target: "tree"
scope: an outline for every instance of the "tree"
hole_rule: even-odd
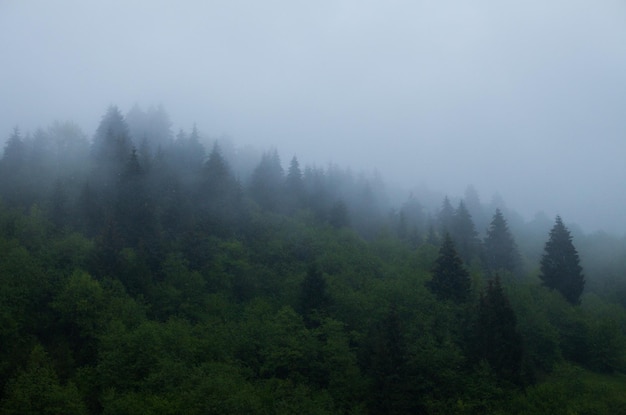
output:
[[[374,327],[374,331],[371,335],[372,343],[368,358],[369,370],[373,379],[370,395],[372,400],[370,406],[370,414],[396,414],[413,413],[411,406],[415,404],[410,388],[410,378],[408,374],[408,351],[400,319],[396,305],[392,304],[389,310],[382,320]]]
[[[7,141],[4,150],[2,161],[2,167],[8,171],[20,169],[26,160],[27,149],[18,127],[15,127],[12,134]]]
[[[147,188],[145,171],[139,162],[136,150],[133,148],[117,184],[117,190],[114,213],[115,223],[126,247],[137,247],[141,245],[144,250],[152,250],[157,239],[155,214],[152,201]]]
[[[449,234],[445,234],[443,243],[441,247],[432,272],[433,274],[432,280],[427,282],[427,288],[441,300],[451,300],[458,303],[463,302],[469,298],[471,282],[469,274],[463,265],[463,261],[459,256],[455,248],[454,243]]]
[[[108,168],[122,167],[127,159],[127,157],[131,150],[132,144],[128,126],[123,116],[117,106],[110,106],[101,121],[97,129],[93,140],[92,149],[92,153],[98,164]],[[120,171],[115,171],[116,175]]]
[[[211,152],[201,172],[200,186],[196,204],[200,210],[200,218],[207,231],[214,232],[226,232],[228,229],[236,224],[240,215],[242,206],[241,199],[241,189],[239,183],[232,173],[227,161],[225,160],[217,143],[215,143]]]
[[[452,227],[450,230],[459,254],[464,262],[468,263],[479,254],[480,246],[480,241],[472,218],[463,201],[461,201],[452,218]]]
[[[305,195],[304,190],[303,176],[296,156],[294,156],[291,161],[285,180],[286,199],[287,211],[291,213],[302,207]]]
[[[520,267],[520,256],[515,242],[510,232],[506,221],[500,209],[497,208],[491,223],[487,231],[487,235],[483,242],[484,250],[484,257],[485,265],[488,271],[495,272],[499,270],[505,270],[509,272],[514,272]]]
[[[11,205],[28,205],[30,190],[26,191],[29,187],[30,172],[27,164],[27,159],[28,147],[24,139],[21,135],[19,128],[15,127],[12,134],[7,141],[5,146],[3,156],[0,162],[0,196]]]
[[[572,242],[572,238],[569,231],[564,225],[560,216],[557,216],[555,223],[549,234],[549,240],[545,243],[544,253],[541,260],[541,272],[539,276],[544,286],[558,291],[573,305],[579,304],[581,295],[584,289],[585,281],[579,261],[579,257],[577,251]]]
[[[274,151],[263,154],[260,162],[253,172],[250,181],[250,194],[254,200],[258,203],[261,208],[270,211],[278,211],[282,206],[282,193],[284,181],[284,174],[278,153],[275,149]]]
[[[473,219],[476,225],[477,229],[484,229],[488,224],[488,217],[486,213],[483,208],[479,195],[475,187],[471,184],[466,187],[463,199],[465,204]]]
[[[317,264],[311,264],[308,269],[307,274],[301,285],[300,302],[300,310],[307,327],[317,327],[320,321],[320,317],[324,315],[326,310],[330,303],[330,299],[327,292],[325,280],[322,273]]]
[[[516,328],[517,321],[514,311],[509,302],[500,283],[499,275],[494,280],[490,280],[486,289],[481,295],[473,334],[474,338],[475,358],[479,360],[485,360],[498,377],[515,383],[519,381],[520,377],[522,358],[522,339]]]
[[[438,229],[441,235],[451,232],[452,228],[454,214],[455,212],[450,201],[448,197],[446,196],[443,201],[440,209],[437,213],[437,221]]]
[[[338,229],[350,226],[350,222],[349,213],[346,204],[341,200],[336,200],[330,208],[328,221],[334,228]]]

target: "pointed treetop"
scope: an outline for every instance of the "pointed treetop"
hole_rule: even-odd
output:
[[[554,225],[549,234],[549,240],[545,243],[544,253],[541,260],[541,273],[539,277],[542,281],[544,286],[558,291],[571,303],[575,305],[579,304],[581,295],[584,289],[585,281],[580,264],[578,253],[572,242],[572,238],[569,231],[565,226],[560,216],[557,216]]]
[[[432,293],[436,295],[439,300],[451,300],[458,303],[466,301],[469,298],[471,283],[470,275],[464,267],[463,262],[457,252],[453,241],[449,234],[446,233],[433,269],[433,275],[432,280],[428,282],[428,287]]]

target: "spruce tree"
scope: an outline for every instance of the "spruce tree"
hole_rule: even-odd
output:
[[[489,281],[487,289],[481,296],[478,308],[478,313],[473,332],[474,340],[474,353],[476,360],[485,360],[499,378],[516,383],[520,380],[522,357],[522,339],[516,328],[516,316],[502,288],[499,277],[497,275],[494,280]]]
[[[309,265],[306,275],[300,287],[299,310],[307,327],[318,327],[322,318],[331,302],[326,289],[326,282],[323,276],[322,272],[317,264],[314,263]]]
[[[470,263],[473,259],[479,255],[481,246],[480,245],[480,241],[471,215],[467,209],[464,202],[461,200],[452,218],[452,227],[450,230],[459,254],[465,263]]]
[[[446,196],[443,201],[440,209],[437,213],[437,224],[440,235],[451,232],[453,225],[453,220],[455,212],[453,207],[448,197]]]
[[[579,304],[581,295],[584,288],[585,282],[577,251],[572,242],[572,238],[569,231],[565,226],[558,215],[549,235],[549,239],[545,245],[545,251],[541,260],[541,269],[540,278],[545,286],[551,289],[555,289],[561,293],[571,304]]]
[[[469,297],[471,282],[469,272],[463,267],[463,262],[456,250],[453,242],[449,234],[446,234],[434,266],[432,279],[427,283],[429,290],[441,300],[451,300],[458,303],[466,301]]]
[[[276,150],[263,154],[262,159],[253,172],[250,180],[249,191],[252,198],[263,209],[269,211],[278,211],[283,205],[283,195],[284,173],[278,153]]]
[[[286,212],[291,213],[299,209],[303,206],[305,198],[304,185],[302,172],[299,166],[299,163],[295,155],[293,156],[285,179],[286,201]]]
[[[486,237],[483,244],[484,248],[484,259],[485,265],[488,271],[493,272],[504,270],[512,273],[518,270],[521,261],[517,246],[510,232],[506,221],[500,209],[496,209],[494,216],[488,229]]]

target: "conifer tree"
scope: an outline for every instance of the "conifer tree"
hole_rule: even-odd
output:
[[[390,309],[384,317],[375,327],[372,336],[372,346],[368,357],[371,374],[373,378],[371,395],[370,414],[396,414],[415,413],[417,404],[414,398],[413,387],[408,371],[408,351],[400,319],[396,305],[392,304]]]
[[[215,143],[201,173],[199,193],[197,196],[196,204],[200,211],[200,218],[206,230],[212,232],[224,233],[229,231],[236,222],[241,209],[241,189],[239,183],[232,173],[229,165],[222,155],[220,147]]]
[[[453,219],[455,212],[453,207],[448,197],[446,196],[443,201],[440,209],[437,214],[437,222],[438,228],[440,235],[451,232],[453,225]]]
[[[484,240],[484,257],[485,265],[488,271],[495,272],[499,270],[504,270],[512,273],[519,269],[520,263],[520,258],[515,241],[508,228],[507,223],[500,209],[497,208],[491,223],[487,231],[487,235]]]
[[[465,263],[469,263],[480,253],[480,241],[472,218],[463,201],[461,201],[452,218],[452,227],[450,230],[459,254]]]
[[[304,199],[305,195],[304,190],[303,176],[296,156],[293,156],[285,179],[286,201],[286,211],[291,213],[302,207],[304,203]]]
[[[100,166],[105,165],[105,168],[111,168],[120,167],[124,165],[131,150],[132,144],[128,126],[123,116],[117,106],[111,106],[103,117],[97,129],[93,140],[92,149],[92,154]],[[115,171],[116,175],[120,171]]]
[[[283,194],[284,174],[278,153],[275,149],[274,151],[263,154],[260,162],[253,172],[250,181],[250,193],[252,197],[259,205],[262,208],[269,211],[279,211],[283,206]]]
[[[449,234],[445,234],[444,239],[434,266],[432,279],[427,284],[431,292],[436,295],[439,300],[451,300],[458,303],[466,301],[469,298],[471,282],[469,274],[463,265],[463,261],[459,256],[457,252],[452,239]]]
[[[577,251],[572,242],[572,238],[569,231],[564,225],[560,216],[557,216],[555,223],[549,234],[549,239],[545,245],[544,253],[541,260],[541,269],[540,278],[545,286],[551,289],[555,289],[561,293],[571,304],[579,304],[581,295],[584,288],[585,282]]]
[[[481,293],[477,318],[474,328],[474,339],[475,357],[479,360],[485,360],[499,378],[515,383],[519,381],[522,361],[522,339],[516,328],[516,316],[502,287],[498,275],[494,280],[490,280],[484,293]]]
[[[325,280],[322,273],[317,264],[310,264],[306,276],[301,285],[300,300],[299,308],[301,313],[304,318],[305,324],[309,327],[315,327],[319,326],[320,320],[330,303],[330,299],[327,293]]]

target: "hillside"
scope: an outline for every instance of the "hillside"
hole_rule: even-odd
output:
[[[0,167],[0,414],[207,414],[411,414],[522,414],[621,413],[626,411],[626,245],[624,239],[605,233],[584,234],[574,225],[539,217],[527,223],[506,205],[484,205],[471,190],[462,198],[444,198],[434,211],[413,194],[397,207],[387,196],[383,180],[376,175],[356,174],[339,166],[300,166],[296,156],[284,168],[277,149],[256,155],[205,137],[196,128],[173,135],[163,109],[145,112],[137,108],[125,115],[116,107],[108,108],[91,140],[74,123],[60,123],[24,136],[17,128],[6,143]],[[549,240],[572,245],[571,262],[582,267],[579,274],[569,263],[553,265],[558,280],[583,282],[582,295],[551,281]]]

